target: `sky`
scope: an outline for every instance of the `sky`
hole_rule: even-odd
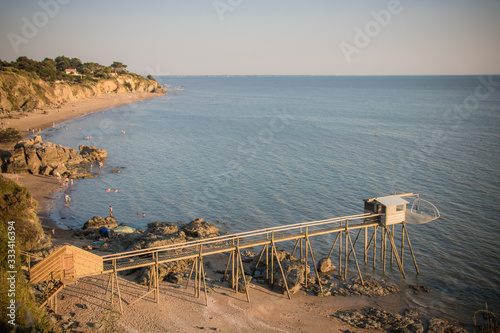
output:
[[[0,60],[12,61],[23,55],[36,60],[63,56],[79,58],[83,62],[97,62],[107,66],[117,60],[127,65],[129,70],[144,75],[432,75],[461,75],[500,74],[500,0],[360,0],[356,1],[324,0],[150,0],[143,1],[112,0],[0,0]]]

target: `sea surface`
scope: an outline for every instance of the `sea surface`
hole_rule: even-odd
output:
[[[406,281],[402,281],[396,266],[382,272],[379,263],[374,271],[371,264],[362,267],[364,274],[386,277],[400,282],[424,284],[434,290],[431,294],[412,295],[413,301],[436,311],[450,312],[470,322],[475,311],[486,306],[500,313],[500,77],[476,76],[396,77],[160,77],[158,82],[171,86],[168,95],[103,111],[65,122],[43,132],[44,140],[75,148],[89,143],[108,151],[108,157],[99,177],[75,182],[69,193],[72,199],[70,208],[54,209],[52,217],[66,228],[78,228],[95,215],[108,216],[110,204],[117,222],[140,228],[153,221],[188,222],[198,217],[214,223],[231,233],[275,226],[362,213],[363,199],[407,192],[418,193],[438,207],[442,218],[427,224],[407,225],[421,274],[417,276],[407,250],[405,260]],[[323,237],[313,243],[317,258],[327,254],[334,238]],[[180,87],[175,95],[173,87]]]

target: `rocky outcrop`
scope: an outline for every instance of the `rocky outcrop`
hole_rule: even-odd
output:
[[[103,218],[99,216],[94,216],[93,218],[87,221],[84,225],[82,229],[99,229],[103,227],[106,227],[112,229],[116,228],[118,226],[115,218],[110,216]]]
[[[340,310],[330,316],[335,317],[354,327],[369,330],[382,330],[390,332],[418,333],[429,332],[435,333],[439,332],[456,333],[463,333],[467,332],[464,328],[451,324],[447,321],[442,319],[434,318],[427,319],[420,316],[420,311],[417,309],[408,309],[404,310],[400,313],[394,313],[373,307],[367,307],[360,310]]]
[[[323,296],[344,296],[348,297],[357,296],[378,297],[387,295],[398,292],[399,290],[395,284],[385,279],[376,279],[372,277],[366,277],[363,279],[364,285],[361,281],[359,277],[354,277],[347,281],[342,280],[329,276],[322,276],[321,279],[322,284]],[[312,290],[319,295],[321,291],[318,286],[312,286]]]
[[[187,224],[179,226],[171,222],[153,222],[148,224],[146,230],[137,229],[135,232],[127,234],[118,234],[114,236],[101,246],[101,250],[112,252],[119,252],[136,250],[156,247],[185,242],[192,239],[198,238],[213,237],[219,235],[219,230],[214,224],[207,222],[202,219],[196,219]],[[72,236],[84,239],[87,238],[91,239],[96,235],[91,231],[98,229],[102,226],[108,226],[112,229],[117,226],[115,218],[110,217],[104,218],[96,216],[84,223],[83,229],[77,229]],[[187,236],[188,232],[191,236]]]
[[[182,231],[189,237],[204,238],[211,237],[215,237],[220,235],[219,229],[212,224],[203,220],[203,219],[199,218],[194,220],[187,224],[182,227]]]
[[[274,282],[273,289],[276,288],[285,294],[286,290],[285,280],[291,294],[293,294],[300,290],[304,286],[305,280],[305,273],[310,274],[310,267],[306,265],[301,261],[285,251],[278,250],[277,253],[283,269],[283,275],[277,263],[274,267]],[[258,281],[263,281],[265,274],[265,263],[261,260],[257,268],[254,273],[254,278]],[[256,256],[251,266],[254,267],[257,265],[258,256]]]
[[[158,82],[131,73],[119,75],[108,79],[100,79],[95,82],[88,81],[80,84],[60,82],[50,82],[44,81],[31,73],[0,71],[0,113],[17,110],[31,110],[37,108],[44,108],[57,106],[69,102],[75,101],[105,94],[123,94],[137,92],[166,93]]]
[[[158,268],[158,275],[160,281],[165,280],[169,282],[178,284],[182,282],[184,276],[183,272],[193,263],[193,260],[180,260],[175,262],[169,262],[164,264],[160,264]],[[145,267],[141,269],[136,280],[140,284],[145,285],[149,285],[149,281],[154,273],[154,267],[153,266],[149,267]]]
[[[185,242],[189,239],[211,237],[219,235],[219,231],[217,227],[211,223],[207,222],[202,219],[196,219],[187,224],[179,226],[171,222],[158,222],[148,223],[146,231],[138,229],[135,232],[127,234],[112,234],[112,237],[100,247],[100,251],[120,252],[144,249]],[[103,226],[109,227],[112,229],[117,226],[115,218],[110,217],[104,218],[96,216],[86,222],[82,229],[76,230],[73,234],[74,237],[85,238],[93,238],[99,234],[99,228]],[[192,260],[179,260],[179,261],[162,264],[159,267],[159,274],[160,280],[166,280],[173,283],[180,283],[184,276],[183,272],[192,262]],[[141,284],[148,285],[152,274],[151,267],[144,267],[146,268],[127,270],[121,274],[127,275],[140,270],[136,280]]]
[[[94,176],[96,175],[90,172],[85,172],[87,163],[103,161],[106,157],[108,153],[103,149],[97,148],[93,146],[87,146],[81,145],[78,152],[76,149],[65,147],[48,142],[43,142],[40,136],[35,136],[33,139],[19,142],[11,149],[2,151],[2,163],[1,167],[3,172],[14,173],[27,173],[44,175],[49,176],[58,176],[70,178],[85,178]]]

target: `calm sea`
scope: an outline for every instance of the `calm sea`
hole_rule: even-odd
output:
[[[417,277],[408,256],[405,261],[408,282],[429,285],[435,292],[414,297],[414,301],[439,311],[452,311],[471,320],[474,311],[486,305],[500,312],[500,174],[500,77],[455,77],[183,77],[159,78],[160,83],[182,88],[177,93],[112,109],[72,120],[45,131],[43,139],[75,148],[88,142],[85,137],[92,136],[91,143],[108,151],[109,156],[99,177],[76,182],[71,192],[72,202],[70,209],[54,209],[53,218],[69,228],[78,228],[95,215],[108,216],[110,204],[118,221],[140,228],[153,221],[188,221],[199,216],[211,222],[221,221],[229,233],[360,213],[365,198],[408,192],[418,193],[438,207],[443,217],[425,225],[409,225],[409,233],[421,272]],[[332,238],[323,238],[313,242],[314,249],[324,256],[331,245]],[[401,280],[395,266],[384,273],[390,278]],[[369,264],[364,274],[383,275],[379,266],[374,272]],[[117,168],[121,173],[110,173]]]

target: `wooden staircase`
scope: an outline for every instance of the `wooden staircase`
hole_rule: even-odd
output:
[[[42,297],[41,302],[39,307],[41,308],[54,298],[64,287],[65,286],[63,282],[59,280],[55,281],[53,287],[45,293]]]

